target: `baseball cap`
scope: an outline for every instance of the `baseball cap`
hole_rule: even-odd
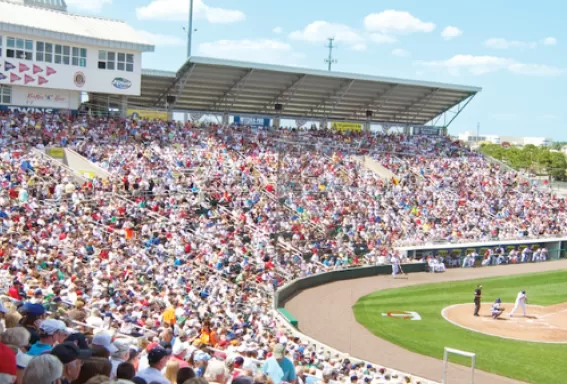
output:
[[[65,339],[65,342],[72,342],[76,344],[79,348],[80,349],[89,349],[88,343],[87,339],[85,335],[81,333],[74,333],[70,335]]]
[[[165,349],[161,347],[154,347],[148,354],[147,358],[150,365],[158,362],[165,357],[169,356],[171,354],[171,350]]]
[[[101,332],[94,336],[91,344],[94,345],[104,347],[108,352],[113,353],[114,353],[118,351],[117,347],[113,345],[112,340],[112,335],[109,333],[105,332]]]
[[[45,309],[41,304],[25,303],[22,308],[22,312],[27,315],[38,316],[45,314]]]
[[[188,345],[186,343],[180,342],[176,342],[178,343],[175,343],[172,349],[172,353],[174,356],[185,355],[188,349]]]
[[[88,359],[92,356],[92,352],[89,350],[82,350],[77,347],[74,343],[70,342],[64,342],[64,343],[56,345],[51,351],[50,353],[58,358],[63,364],[67,364],[79,359],[82,360]]]
[[[72,333],[63,321],[54,319],[47,319],[42,321],[39,327],[40,332],[49,336],[53,335],[57,332],[68,333]]]
[[[9,375],[16,376],[17,372],[16,357],[15,353],[6,345],[0,342],[0,374],[5,374]]]
[[[284,357],[285,352],[285,348],[283,344],[279,344],[275,345],[272,351],[273,355],[276,359],[280,359]]]

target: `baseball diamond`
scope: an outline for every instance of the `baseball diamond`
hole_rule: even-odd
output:
[[[443,274],[419,273],[411,274],[409,279],[392,279],[389,275],[340,281],[306,290],[293,297],[285,306],[298,320],[302,332],[320,341],[355,357],[401,370],[411,371],[416,375],[433,380],[441,381],[443,348],[447,346],[477,353],[477,368],[474,381],[482,383],[552,383],[562,368],[561,358],[567,351],[567,345],[548,343],[534,344],[531,336],[538,327],[537,319],[525,319],[520,316],[511,320],[493,320],[498,324],[512,324],[514,332],[519,332],[520,326],[529,327],[521,338],[532,342],[502,339],[508,335],[502,331],[497,337],[479,333],[478,329],[463,329],[463,325],[453,325],[440,314],[445,309],[460,308],[462,303],[469,322],[478,322],[482,327],[489,322],[490,305],[497,295],[506,303],[513,301],[519,287],[527,289],[533,304],[528,305],[528,315],[544,317],[554,312],[561,316],[564,303],[567,260],[548,263],[473,269],[454,269]],[[450,365],[448,380],[452,383],[469,382],[470,368],[463,366],[471,363],[465,359],[455,358]],[[474,288],[481,283],[484,287],[480,317],[473,317],[473,302],[463,304],[469,299]],[[408,321],[381,316],[388,311],[416,311],[422,316],[422,321]],[[554,317],[544,318],[550,324],[556,325]],[[510,304],[503,304],[507,311],[513,309]],[[549,305],[541,310],[535,305]],[[533,353],[536,344],[538,353]]]

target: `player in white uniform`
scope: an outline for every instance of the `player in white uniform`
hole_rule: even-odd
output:
[[[391,259],[392,269],[392,276],[395,278],[397,274],[401,272],[401,268],[400,263],[401,265],[401,260],[399,256],[398,255],[394,255]]]
[[[523,314],[524,318],[526,315],[526,309],[527,297],[526,292],[527,291],[523,290],[518,293],[513,310],[509,313],[511,318],[518,308],[522,308]]]

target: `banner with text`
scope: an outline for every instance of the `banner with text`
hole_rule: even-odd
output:
[[[246,117],[234,116],[234,124],[236,125],[249,126],[254,128],[265,127],[269,127],[270,125],[270,119],[268,118],[258,118]]]
[[[127,117],[133,120],[161,120],[168,121],[168,113],[165,111],[154,110],[132,109],[127,109]]]
[[[413,129],[413,133],[414,135],[418,135],[437,136],[442,135],[443,129],[442,127],[426,126],[414,126]]]
[[[34,107],[53,108],[77,110],[80,104],[80,92],[73,91],[27,87],[12,87],[12,104],[17,105]]]
[[[361,132],[363,128],[363,127],[362,123],[350,122],[332,122],[331,125],[331,129],[339,131],[346,131]]]

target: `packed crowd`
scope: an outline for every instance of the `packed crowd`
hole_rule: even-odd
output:
[[[3,266],[0,277],[9,300],[0,309],[3,327],[0,348],[0,382],[28,384],[62,382],[95,383],[118,379],[150,383],[256,383],[411,383],[419,380],[378,366],[356,361],[301,340],[281,323],[271,307],[271,296],[275,288],[290,280],[352,265],[391,263],[392,258],[410,262],[394,248],[405,243],[436,240],[459,241],[515,237],[559,236],[566,220],[564,201],[534,187],[448,139],[397,135],[338,134],[324,131],[253,131],[243,128],[81,117],[73,120],[58,115],[10,115],[0,116],[0,256]],[[109,176],[87,179],[42,154],[42,148],[60,146],[79,152]],[[359,155],[371,156],[396,175],[388,181],[360,165]]]

